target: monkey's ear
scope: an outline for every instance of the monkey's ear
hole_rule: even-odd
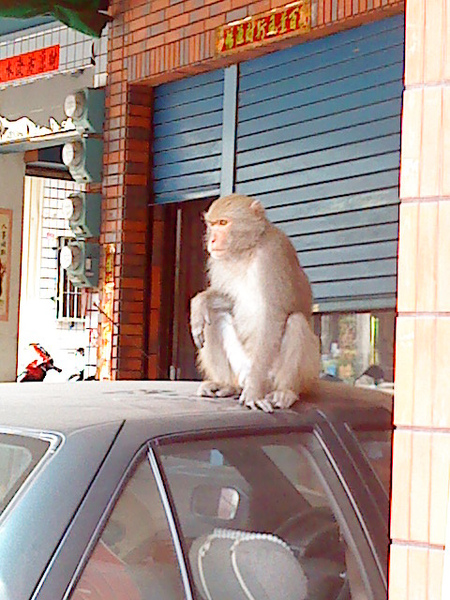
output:
[[[250,208],[255,214],[260,215],[264,215],[265,211],[264,212],[264,208],[259,200],[255,200],[251,203]]]

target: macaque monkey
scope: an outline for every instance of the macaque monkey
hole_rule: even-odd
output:
[[[269,221],[260,202],[245,196],[234,194],[214,201],[204,216],[207,228],[206,237],[208,260],[209,287],[191,299],[190,323],[192,336],[198,351],[198,366],[205,379],[198,389],[198,395],[213,397],[239,396],[240,403],[250,408],[258,408],[270,413],[275,408],[288,408],[297,400],[300,393],[309,391],[319,376],[320,365],[319,342],[311,328],[312,295],[308,279],[300,265],[294,247],[286,235]]]

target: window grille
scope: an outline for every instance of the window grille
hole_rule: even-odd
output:
[[[67,272],[60,264],[60,257],[61,249],[73,238],[62,236],[58,238],[58,283],[57,306],[57,319],[61,321],[81,322],[85,320],[85,304],[83,301],[83,296],[82,289],[74,286],[68,277]]]

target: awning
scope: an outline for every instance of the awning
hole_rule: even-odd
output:
[[[63,23],[69,27],[91,36],[100,37],[102,29],[111,18],[107,13],[109,0],[28,0],[17,2],[17,0],[0,0],[0,17],[26,18],[33,17],[40,15],[50,15]]]

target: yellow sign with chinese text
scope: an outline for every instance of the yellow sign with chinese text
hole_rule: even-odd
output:
[[[242,20],[233,22],[220,27],[216,30],[216,51],[218,55],[224,55],[257,46],[287,37],[306,33],[310,31],[311,25],[311,11],[310,0],[306,0],[292,3],[259,15],[255,15]]]

